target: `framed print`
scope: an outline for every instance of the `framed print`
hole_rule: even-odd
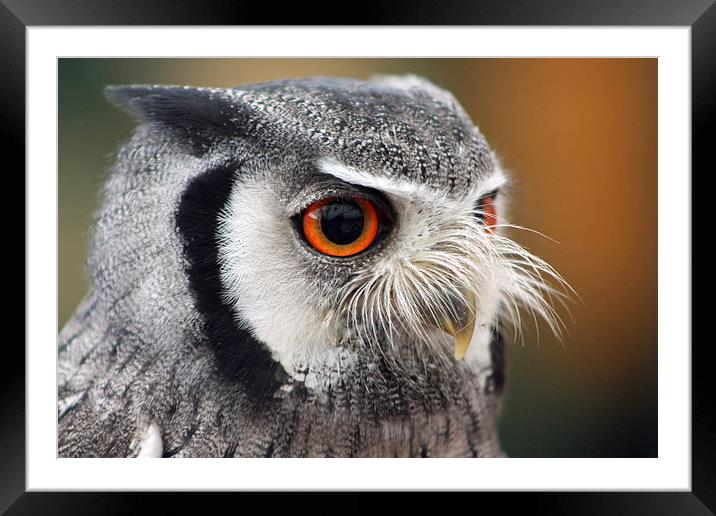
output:
[[[714,508],[713,413],[705,352],[691,341],[691,171],[708,156],[704,131],[711,123],[714,6],[687,2],[682,9],[564,9],[562,19],[545,11],[465,10],[414,11],[400,28],[396,13],[386,9],[383,27],[292,27],[227,25],[233,6],[124,9],[90,11],[70,2],[63,8],[7,4],[2,10],[6,88],[6,143],[26,166],[26,346],[6,375],[3,467],[10,513],[95,510],[110,499],[130,511],[133,502],[119,494],[72,495],[66,491],[374,491],[527,491],[546,511],[647,510],[651,513],[707,513]],[[431,15],[440,26],[423,26]]]

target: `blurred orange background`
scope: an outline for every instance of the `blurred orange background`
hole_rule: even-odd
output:
[[[578,292],[584,303],[570,306],[574,322],[559,308],[569,331],[561,344],[544,328],[525,327],[525,342],[508,342],[508,387],[505,408],[499,427],[503,445],[509,456],[572,457],[657,456],[657,59],[59,59],[59,324],[64,325],[89,285],[85,265],[92,214],[97,206],[98,192],[117,146],[131,134],[132,120],[105,102],[101,91],[106,84],[153,83],[227,87],[281,78],[324,75],[366,78],[377,73],[412,73],[422,75],[453,92],[503,161],[513,180],[509,217],[513,223],[540,231],[559,243],[522,230],[510,236],[553,265]]]

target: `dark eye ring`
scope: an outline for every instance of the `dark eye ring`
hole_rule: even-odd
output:
[[[357,196],[345,197],[347,198],[328,197],[312,203],[304,211],[301,218],[302,230],[307,243],[318,252],[331,256],[340,257],[347,257],[355,255],[367,249],[376,240],[381,224],[380,213],[373,202],[363,197]]]

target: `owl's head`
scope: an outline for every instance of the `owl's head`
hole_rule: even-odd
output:
[[[423,375],[428,367],[490,366],[490,343],[499,335],[501,321],[520,327],[520,309],[542,316],[556,332],[560,322],[548,299],[557,292],[550,282],[561,281],[555,270],[504,235],[507,178],[486,141],[452,95],[420,77],[378,77],[368,81],[328,78],[277,81],[231,89],[143,86],[109,88],[109,99],[127,108],[142,124],[123,151],[105,193],[107,204],[98,221],[95,258],[95,281],[100,281],[109,255],[115,263],[124,263],[120,255],[131,256],[133,281],[149,285],[144,296],[163,295],[164,313],[147,306],[144,324],[166,327],[165,319],[179,319],[208,339],[236,374],[252,374],[274,362],[290,375],[314,384],[335,381],[337,370],[383,362],[419,364]],[[123,247],[109,242],[118,231],[129,236]],[[184,304],[188,293],[193,311],[174,308]],[[315,371],[328,372],[319,379]]]

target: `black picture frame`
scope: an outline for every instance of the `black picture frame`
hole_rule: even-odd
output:
[[[707,135],[713,134],[716,96],[716,7],[711,0],[644,0],[595,2],[588,0],[537,2],[495,0],[481,3],[437,2],[396,2],[371,8],[365,5],[351,12],[351,25],[606,25],[639,26],[662,25],[691,27],[692,61],[692,169],[707,173],[713,145]],[[0,67],[4,77],[0,82],[1,124],[0,141],[4,147],[5,179],[16,178],[21,189],[20,174],[10,174],[10,157],[15,158],[15,168],[25,167],[25,29],[29,26],[68,25],[281,25],[287,22],[316,25],[317,7],[299,4],[280,9],[266,5],[235,1],[107,1],[79,0],[55,2],[51,1],[0,0]],[[716,405],[713,401],[714,377],[707,355],[710,343],[706,339],[692,346],[692,490],[687,492],[531,493],[476,494],[484,499],[498,503],[502,511],[526,503],[541,512],[579,514],[713,514],[716,509]],[[25,356],[22,346],[8,344],[15,339],[6,339],[0,367],[0,509],[10,514],[125,514],[153,506],[149,493],[73,493],[25,492]],[[161,498],[162,512],[169,512],[175,503],[188,510],[186,496],[175,493]],[[345,506],[358,510],[371,508],[354,494],[355,502]],[[16,221],[16,209],[7,203],[5,221]],[[344,24],[348,19],[336,20],[331,25]],[[411,498],[413,503],[422,503],[420,496]],[[20,231],[18,223],[9,225]],[[27,257],[23,248],[23,267]],[[692,205],[698,205],[692,193]]]

